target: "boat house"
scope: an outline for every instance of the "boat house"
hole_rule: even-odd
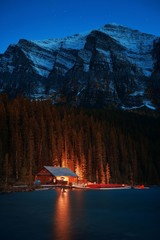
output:
[[[78,179],[78,176],[68,168],[60,167],[45,166],[36,174],[35,179],[36,180],[40,180],[42,184],[61,184],[67,185],[68,184],[77,183]]]

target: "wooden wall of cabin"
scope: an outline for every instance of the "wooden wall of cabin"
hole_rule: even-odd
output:
[[[53,185],[54,181],[54,177],[52,176],[46,176],[42,175],[44,176],[40,175],[41,176],[37,175],[35,178],[35,180],[40,180],[42,184],[52,183]]]

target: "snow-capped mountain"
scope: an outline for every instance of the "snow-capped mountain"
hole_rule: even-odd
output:
[[[51,98],[54,103],[66,103],[78,106],[104,106],[110,104],[124,109],[139,108],[146,106],[153,109],[159,108],[160,104],[160,38],[153,35],[140,32],[126,27],[113,24],[108,24],[101,28],[81,34],[76,34],[72,36],[61,39],[51,39],[40,41],[30,41],[22,39],[15,45],[10,45],[4,54],[0,55],[0,92],[8,92],[11,97],[22,94],[33,99],[42,99]]]

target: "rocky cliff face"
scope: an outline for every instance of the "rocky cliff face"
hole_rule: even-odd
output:
[[[15,97],[18,93],[33,99],[42,99],[51,98],[54,103],[67,103],[71,105],[82,106],[94,106],[99,107],[110,104],[124,109],[139,108],[146,106],[153,109],[159,108],[160,104],[160,39],[154,35],[147,34],[121,26],[111,24],[107,24],[102,28],[83,34],[79,34],[61,39],[50,39],[42,41],[29,41],[22,39],[15,45],[10,45],[4,54],[0,55],[0,92],[8,92],[11,97]]]

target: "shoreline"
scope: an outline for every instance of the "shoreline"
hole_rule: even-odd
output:
[[[20,185],[15,185],[11,186],[7,186],[9,187],[4,186],[0,186],[0,194],[6,193],[23,192],[41,191],[46,190],[60,189],[63,191],[65,191],[67,189],[71,189],[94,190],[110,190],[115,189],[113,190],[119,189],[123,190],[124,189],[140,189],[140,190],[152,188],[159,188],[160,186],[160,185],[149,185],[142,187],[140,186],[142,185],[134,185],[136,186],[127,185],[119,187],[105,187],[95,188],[91,187],[91,188],[87,186],[77,185],[71,185],[73,186],[67,185],[42,185],[38,186]]]
[[[4,186],[0,186],[0,193],[6,193],[23,192],[29,192],[43,190],[52,190],[57,188],[57,189],[59,188],[63,190],[66,189],[71,189],[76,188],[68,185],[44,185],[36,186],[30,185],[32,186],[26,185],[14,185],[12,186],[7,186],[9,187]]]

